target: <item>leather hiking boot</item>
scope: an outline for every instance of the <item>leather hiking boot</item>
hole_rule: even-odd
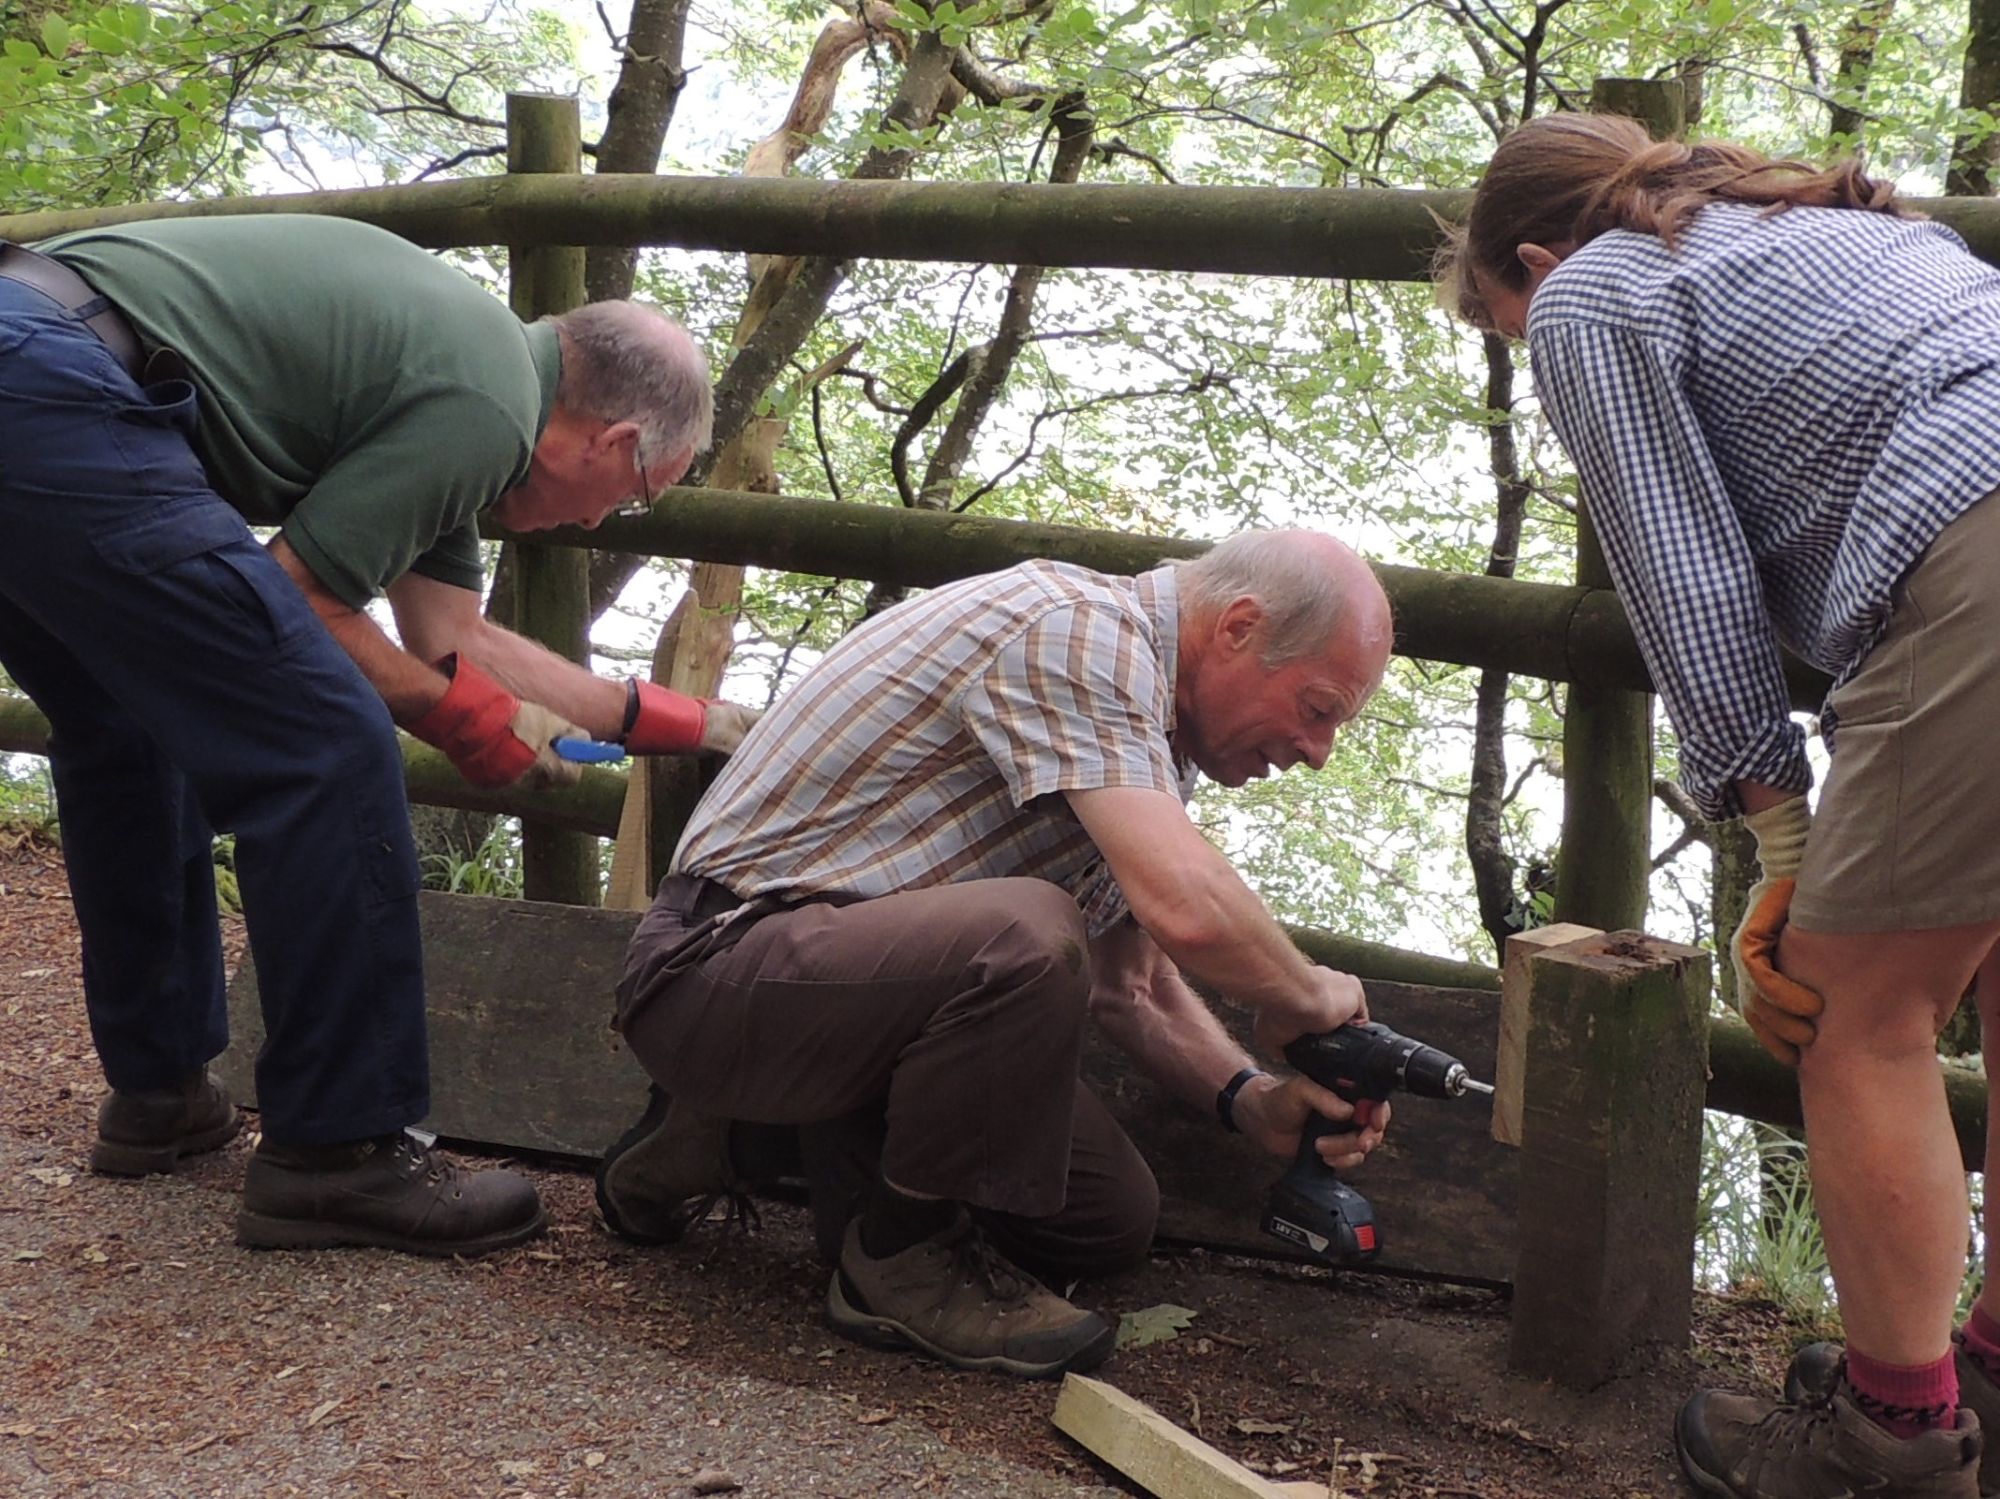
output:
[[[1844,1349],[1840,1343],[1816,1342],[1802,1347],[1795,1355],[1786,1375],[1786,1400],[1796,1402],[1828,1394],[1836,1387],[1843,1373]],[[1952,1333],[1961,1408],[1969,1410],[1978,1418],[1982,1432],[1990,1429],[2000,1434],[2000,1388],[1966,1352],[1962,1330]],[[2000,1442],[1989,1442],[1980,1462],[1979,1493],[1987,1499],[2000,1494]]]
[[[1844,1378],[1833,1390],[1795,1404],[1711,1391],[1696,1394],[1681,1410],[1676,1425],[1676,1445],[1685,1474],[1702,1492],[1735,1499],[1977,1499],[1982,1438],[1977,1416],[1961,1407],[1954,1426],[1901,1440],[1880,1427],[1856,1406]]]
[[[476,1256],[523,1243],[543,1232],[547,1220],[532,1183],[506,1170],[468,1171],[446,1160],[419,1137],[407,1133],[335,1146],[280,1146],[267,1141],[251,1156],[246,1171],[236,1239],[247,1248],[317,1249],[347,1246],[376,1247],[429,1256]]]
[[[131,1177],[172,1171],[180,1157],[215,1150],[233,1137],[241,1126],[238,1112],[222,1084],[207,1069],[198,1069],[173,1088],[140,1092],[111,1091],[99,1104],[96,1137],[88,1160],[93,1173]]]
[[[729,1150],[730,1121],[702,1114],[653,1084],[644,1114],[605,1154],[596,1172],[596,1200],[607,1226],[619,1236],[641,1244],[660,1245],[678,1242],[692,1225],[706,1218],[717,1201],[728,1200],[730,1216],[747,1220],[754,1215],[743,1181],[732,1166]]]
[[[835,1330],[854,1340],[882,1347],[911,1347],[958,1368],[1040,1378],[1093,1369],[1112,1352],[1116,1330],[1098,1315],[1072,1305],[1011,1264],[986,1242],[963,1210],[948,1230],[879,1261],[861,1251],[858,1219],[850,1224],[827,1298],[827,1314]]]

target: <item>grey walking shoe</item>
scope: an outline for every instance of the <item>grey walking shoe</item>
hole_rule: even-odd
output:
[[[1703,1492],[1731,1499],[1823,1499],[1835,1495],[1878,1495],[1885,1499],[1978,1499],[1982,1440],[1978,1416],[1961,1407],[1955,1428],[1934,1430],[1904,1440],[1890,1434],[1857,1408],[1844,1378],[1832,1390],[1795,1404],[1711,1391],[1696,1394],[1682,1409],[1676,1424],[1676,1446],[1686,1476]]]
[[[839,1264],[827,1293],[827,1314],[835,1330],[848,1337],[877,1346],[912,1348],[959,1368],[1041,1378],[1096,1368],[1112,1351],[1116,1330],[1095,1313],[1076,1307],[1000,1256],[962,1210],[950,1228],[895,1255],[873,1260],[861,1250],[858,1220],[849,1225]]]
[[[1814,1342],[1799,1349],[1788,1369],[1785,1399],[1795,1404],[1815,1397],[1824,1398],[1839,1384],[1844,1368],[1844,1347],[1832,1342]],[[1952,1334],[1961,1408],[1970,1410],[1978,1419],[1982,1432],[1988,1427],[2000,1433],[2000,1388],[1966,1352],[1962,1330]],[[1983,1499],[1991,1499],[2000,1494],[2000,1442],[1986,1444],[1979,1471],[1979,1489]]]
[[[239,1114],[222,1084],[206,1069],[196,1069],[173,1088],[140,1092],[111,1091],[99,1104],[96,1137],[88,1160],[93,1173],[131,1177],[172,1171],[180,1157],[215,1150],[234,1137],[240,1127]]]
[[[238,1243],[253,1248],[319,1249],[338,1247],[376,1247],[429,1256],[478,1256],[522,1243],[543,1233],[547,1219],[532,1183],[514,1172],[496,1169],[468,1172],[432,1150],[425,1139],[407,1133],[335,1146],[284,1146],[265,1141],[248,1161],[237,1230]]]
[[[622,1237],[641,1244],[656,1245],[676,1243],[720,1201],[728,1201],[730,1216],[748,1221],[755,1216],[746,1184],[732,1166],[729,1148],[731,1122],[698,1112],[654,1083],[643,1115],[605,1154],[596,1172],[596,1201],[608,1227]]]

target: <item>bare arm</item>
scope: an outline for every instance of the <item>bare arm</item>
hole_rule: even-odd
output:
[[[1093,942],[1091,948],[1091,1016],[1100,1029],[1158,1083],[1199,1110],[1208,1111],[1222,1087],[1251,1061],[1213,1012],[1146,933],[1128,921]],[[1301,1075],[1281,1079],[1265,1076],[1250,1079],[1236,1096],[1232,1114],[1239,1130],[1276,1155],[1294,1154],[1307,1117],[1315,1112],[1335,1120],[1351,1120],[1354,1107]],[[1386,1105],[1358,1132],[1325,1137],[1322,1157],[1342,1170],[1354,1166],[1379,1142],[1389,1119]]]
[[[1366,1011],[1359,984],[1352,976],[1312,965],[1301,955],[1256,894],[1196,828],[1175,796],[1153,789],[1117,787],[1066,793],[1071,805],[1116,878],[1137,921],[1179,969],[1258,1012],[1258,1043],[1272,1052],[1300,1034],[1332,1029]]]
[[[1735,782],[1735,788],[1745,813],[1752,814],[1764,811],[1783,802],[1797,798],[1802,794],[1798,791],[1784,790],[1760,783],[1744,780]]]
[[[397,724],[410,724],[436,706],[447,690],[450,682],[422,659],[397,646],[365,612],[353,608],[331,593],[281,535],[270,540],[267,550],[301,592],[335,641],[353,660],[384,701]]]
[[[424,661],[434,661],[454,651],[462,651],[518,697],[537,703],[600,739],[616,739],[622,729],[626,698],[623,684],[594,676],[588,669],[484,618],[477,592],[412,573],[390,585],[387,594],[406,648]]]

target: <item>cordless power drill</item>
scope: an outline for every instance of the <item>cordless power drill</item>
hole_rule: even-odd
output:
[[[1492,1086],[1472,1079],[1463,1063],[1443,1052],[1372,1022],[1354,1022],[1329,1032],[1304,1035],[1285,1047],[1285,1057],[1297,1071],[1351,1103],[1384,1101],[1398,1088],[1425,1097],[1451,1098],[1474,1092],[1491,1095]],[[1301,1247],[1328,1264],[1351,1265],[1374,1260],[1380,1248],[1371,1204],[1320,1158],[1315,1145],[1325,1135],[1353,1130],[1357,1126],[1314,1115],[1305,1126],[1294,1162],[1269,1192],[1261,1225],[1265,1232]]]

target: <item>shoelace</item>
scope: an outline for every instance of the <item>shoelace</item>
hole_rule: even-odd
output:
[[[761,1231],[761,1213],[750,1196],[738,1187],[725,1186],[715,1191],[686,1199],[678,1216],[679,1231],[683,1233],[697,1224],[707,1221],[717,1204],[725,1204],[721,1222],[739,1232],[748,1233]]]
[[[1025,1299],[1027,1287],[1019,1272],[985,1237],[976,1226],[967,1232],[959,1247],[959,1256],[969,1273],[968,1285],[974,1277],[985,1286],[994,1299],[1011,1302]]]
[[[410,1175],[421,1169],[432,1184],[441,1184],[456,1175],[456,1167],[441,1158],[428,1146],[406,1132],[400,1135],[392,1149]]]

